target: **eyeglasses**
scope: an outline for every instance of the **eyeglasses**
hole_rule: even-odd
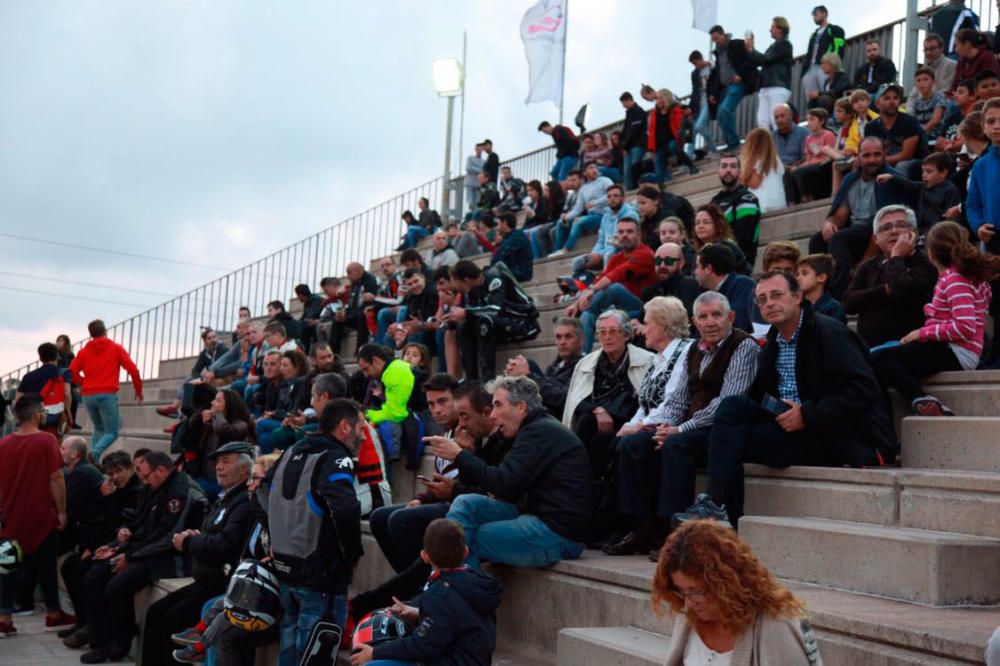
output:
[[[707,600],[707,592],[700,590],[689,592],[685,592],[678,590],[676,590],[672,593],[682,601],[690,600],[695,602]]]
[[[904,221],[901,221],[893,223],[887,223],[883,225],[880,225],[877,231],[879,233],[886,233],[892,230],[908,230],[912,228],[908,222]]]
[[[671,266],[680,261],[680,258],[670,257],[657,257],[653,260],[656,266],[662,265]]]
[[[787,291],[774,291],[765,294],[763,293],[755,297],[755,302],[761,306],[765,305],[769,300],[773,301],[777,301],[783,298],[790,293]]]
[[[620,328],[599,328],[595,330],[598,337],[603,337],[620,334],[623,332]]]

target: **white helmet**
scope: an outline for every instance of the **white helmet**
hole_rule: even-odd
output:
[[[239,564],[231,578],[224,602],[224,614],[230,623],[247,631],[262,631],[274,625],[280,617],[282,609],[280,600],[278,579],[266,566],[255,560],[248,560]]]
[[[20,567],[23,561],[23,551],[19,543],[16,539],[8,538],[0,538],[0,573],[5,574],[11,573]]]

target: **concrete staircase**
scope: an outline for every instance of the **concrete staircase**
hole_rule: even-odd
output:
[[[897,422],[903,445],[902,468],[868,469],[747,467],[746,512],[739,531],[766,564],[806,602],[827,665],[982,664],[984,644],[1000,620],[1000,470],[1000,371],[942,373],[928,381],[928,389],[956,411],[956,418],[915,418],[897,405]],[[672,621],[652,614],[649,591],[654,565],[642,557],[610,558],[588,550],[581,559],[537,571],[495,567],[507,587],[499,618],[499,649],[516,663],[556,664],[560,666],[649,665],[663,663]],[[122,390],[123,435],[116,445],[131,451],[140,446],[164,448],[170,443],[160,429],[170,421],[155,414],[155,406],[169,402],[195,358],[162,361],[158,379],[147,382],[145,406],[134,405],[129,385]],[[534,279],[525,285],[540,304],[542,332],[535,341],[498,348],[497,367],[518,353],[544,366],[555,357],[552,323],[563,308],[550,302],[558,290],[554,278],[568,274],[573,256],[589,248],[593,239],[585,236],[571,255],[536,262]],[[793,239],[802,246],[821,225],[829,201],[788,208],[765,216],[760,240]],[[366,535],[366,555],[357,571],[356,589],[367,589],[392,573],[372,538]],[[669,188],[699,205],[719,188],[713,167],[700,175],[676,178]],[[400,500],[410,497],[417,486],[413,472],[394,468],[394,495]],[[344,341],[345,364],[353,365],[354,334]]]

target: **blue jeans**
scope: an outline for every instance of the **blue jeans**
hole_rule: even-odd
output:
[[[717,116],[728,150],[734,150],[740,147],[740,137],[736,129],[736,111],[745,93],[743,83],[734,83],[726,87],[717,111]]]
[[[536,516],[519,513],[515,505],[493,499],[483,495],[468,493],[460,496],[454,500],[446,518],[453,520],[463,527],[469,551],[467,562],[470,566],[478,567],[481,560],[529,568],[545,567],[565,559],[577,559],[583,551],[583,544],[572,541],[555,533]]]
[[[424,238],[431,234],[423,227],[415,225],[408,225],[407,230],[403,244],[406,249],[416,247],[420,239]]]
[[[710,118],[707,99],[702,104],[693,125],[692,142],[687,145],[686,152],[689,158],[693,159],[696,146],[696,140],[698,136],[702,137],[704,141],[703,149],[707,152],[714,152],[716,147],[709,130]]]
[[[443,373],[447,373],[447,367],[445,355],[445,334],[446,330],[442,325],[435,333],[436,354],[437,356],[438,372]]]
[[[573,169],[577,164],[579,158],[572,156],[567,156],[557,159],[550,172],[552,179],[560,182],[564,180],[568,177],[569,171]]]
[[[587,214],[576,218],[572,223],[572,227],[568,232],[568,237],[565,225],[557,224],[556,229],[556,249],[562,249],[566,251],[571,251],[578,239],[583,233],[597,231],[600,227],[603,214]]]
[[[306,647],[312,628],[319,620],[330,620],[343,628],[347,618],[347,595],[334,595],[312,588],[287,586],[281,583],[280,590],[281,603],[284,612],[280,622],[280,650],[278,666],[297,666]]]
[[[631,190],[637,188],[637,180],[633,173],[634,169],[643,162],[645,151],[642,147],[634,147],[625,151],[623,160],[624,178],[626,190]]]
[[[596,293],[592,299],[589,308],[580,314],[580,318],[584,331],[584,353],[589,353],[593,345],[597,317],[603,312],[611,308],[615,308],[626,311],[633,318],[637,318],[642,312],[643,302],[620,283],[615,283]]]
[[[394,322],[399,323],[406,320],[408,309],[406,306],[400,306],[397,314],[393,316],[391,307],[385,307],[379,310],[376,317],[377,324],[377,328],[374,340],[377,344],[394,346],[394,342],[390,343],[387,339],[387,331],[390,324]]]
[[[533,258],[537,260],[545,257],[550,253],[546,251],[550,246],[549,237],[549,233],[557,223],[549,222],[529,229],[525,232],[529,239],[532,250]]]
[[[622,175],[619,169],[613,167],[601,166],[597,166],[600,175],[609,178],[616,183],[622,183]]]
[[[120,424],[119,399],[117,393],[93,394],[83,396],[83,402],[92,423],[93,432],[92,437],[92,451],[95,459],[99,461],[102,453],[110,447],[118,437]]]
[[[256,426],[256,430],[257,442],[260,448],[262,454],[272,453],[273,447],[270,441],[271,433],[281,427],[281,420],[270,418],[257,421]]]
[[[659,183],[669,182],[672,178],[669,166],[669,159],[676,142],[670,141],[668,146],[658,148],[655,152],[654,162],[656,182]]]

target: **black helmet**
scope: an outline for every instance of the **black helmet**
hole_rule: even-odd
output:
[[[274,625],[280,617],[282,609],[280,600],[278,579],[266,566],[255,560],[248,560],[239,564],[231,578],[224,602],[224,614],[230,623],[246,631],[262,631]]]
[[[23,561],[23,551],[19,543],[16,539],[8,538],[0,538],[0,573],[5,574],[11,573],[20,567]]]
[[[412,629],[403,619],[393,615],[389,609],[381,609],[368,614],[359,622],[355,630],[352,641],[352,648],[356,649],[365,644],[372,646],[389,641],[406,637],[412,633]]]

